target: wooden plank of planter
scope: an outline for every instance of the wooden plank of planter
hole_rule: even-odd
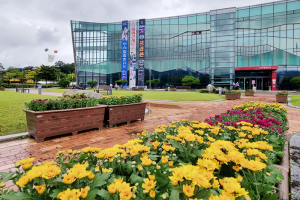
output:
[[[24,110],[26,113],[27,124],[28,130],[28,134],[35,138],[37,142],[42,142],[48,137],[60,135],[68,133],[75,135],[80,131],[96,128],[102,129],[104,122],[104,118],[106,106],[100,105],[102,106],[89,107],[83,108],[67,109],[61,110],[39,111],[33,112],[35,111]]]
[[[144,103],[125,104],[121,105],[110,105],[106,108],[105,119],[105,124],[111,128],[113,125],[126,122],[129,123],[134,120],[135,120],[139,119],[144,120],[145,112],[146,102]]]
[[[289,146],[288,141],[286,141],[284,151],[284,155],[281,161],[280,165],[275,165],[277,164],[273,165],[278,168],[281,172],[284,177],[284,179],[282,182],[278,183],[279,192],[278,194],[279,198],[277,199],[284,200],[288,200],[289,198]]]

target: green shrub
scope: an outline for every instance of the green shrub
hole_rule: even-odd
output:
[[[290,83],[294,83],[297,87],[300,87],[300,77],[293,77],[290,81]]]
[[[63,88],[65,88],[69,87],[70,82],[66,79],[64,77],[62,80],[61,78],[58,82],[58,85]]]
[[[240,93],[240,90],[226,90],[225,94],[226,93]]]
[[[287,91],[281,91],[277,92],[277,95],[288,95],[290,93]]]
[[[64,95],[63,94],[62,99],[77,99],[88,98],[85,94],[85,93],[78,94],[77,92],[77,94],[69,95]]]
[[[199,92],[202,93],[209,93],[209,90],[207,89],[199,89]]]
[[[92,89],[95,85],[97,85],[98,82],[93,80],[92,81],[88,81],[87,84],[91,84],[90,85]]]
[[[118,80],[114,82],[117,83],[119,85],[124,84],[129,82],[126,80]]]
[[[246,89],[246,92],[254,92],[254,90],[252,89]]]
[[[200,85],[200,81],[199,79],[192,76],[185,76],[182,80],[182,84],[183,86],[187,86]]]
[[[126,95],[117,96],[119,95],[111,96],[106,96],[99,98],[99,104],[108,105],[118,105],[125,104],[138,103],[142,102],[142,94],[133,94],[135,95],[124,96]]]
[[[27,110],[38,111],[54,110],[69,109],[75,108],[92,107],[96,106],[98,103],[98,99],[94,98],[85,98],[83,99],[62,99],[56,100],[46,99],[42,100],[42,99],[33,100],[30,102],[25,104]]]

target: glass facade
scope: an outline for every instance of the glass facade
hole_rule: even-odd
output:
[[[296,1],[288,0],[238,8],[232,8],[213,10],[208,12],[181,16],[150,19],[146,19],[145,28],[145,81],[149,80],[151,73],[151,79],[160,79],[160,83],[157,87],[163,88],[169,85],[179,86],[183,77],[189,74],[200,79],[201,87],[205,87],[210,83],[214,85],[230,88],[233,82],[241,80],[241,73],[237,77],[236,67],[278,66],[277,72],[277,89],[296,89],[289,81],[293,76],[300,76],[300,0]],[[121,21],[117,23],[95,23],[76,21],[71,21],[75,65],[79,84],[84,84],[91,80],[96,80],[100,84],[105,85],[114,84],[114,81],[121,79],[122,31]],[[270,72],[255,73],[257,82],[261,83],[261,89],[270,83],[271,76],[264,76]],[[137,41],[136,58],[139,58],[139,44]],[[129,74],[129,56],[127,67]],[[262,74],[264,79],[257,79]],[[138,28],[135,34],[139,36]],[[128,42],[128,52],[131,46]],[[244,81],[248,77],[247,72]]]

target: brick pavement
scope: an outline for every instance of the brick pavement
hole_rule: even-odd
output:
[[[100,130],[95,130],[84,132],[74,136],[68,135],[48,140],[42,143],[37,143],[32,139],[17,140],[1,143],[0,144],[0,171],[15,171],[14,163],[22,159],[30,157],[35,157],[35,163],[53,159],[55,157],[55,153],[61,150],[76,149],[81,149],[87,146],[101,147],[102,149],[110,147],[116,144],[121,144],[125,143],[132,138],[132,134],[144,129],[148,131],[153,131],[158,125],[182,119],[195,120],[203,121],[206,118],[223,112],[234,107],[234,106],[247,101],[260,101],[265,103],[269,102],[270,103],[275,102],[275,95],[257,95],[253,97],[243,97],[238,100],[230,101],[226,100],[217,102],[172,102],[147,100],[147,106],[148,108],[150,103],[151,114],[146,116],[144,121],[136,121],[129,124],[123,124],[117,127]],[[291,135],[300,131],[300,110],[284,105],[288,110],[288,115],[290,127],[288,134]],[[9,183],[7,187],[11,186]]]

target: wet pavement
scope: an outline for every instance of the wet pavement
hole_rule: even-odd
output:
[[[15,171],[14,163],[22,159],[30,157],[36,157],[34,163],[55,159],[55,153],[61,150],[75,149],[79,150],[85,147],[90,146],[102,148],[102,149],[110,147],[116,144],[123,144],[132,138],[132,134],[140,131],[144,129],[148,131],[152,131],[159,125],[183,119],[203,121],[208,117],[225,112],[235,106],[248,101],[260,101],[264,103],[273,103],[276,99],[275,95],[268,95],[258,94],[253,97],[243,97],[238,100],[226,100],[214,102],[174,102],[154,100],[144,100],[147,102],[147,106],[151,111],[149,115],[146,115],[144,121],[134,121],[129,124],[121,124],[113,128],[105,128],[101,130],[96,130],[86,131],[74,136],[70,134],[55,138],[49,139],[41,143],[37,143],[31,138],[21,140],[17,140],[0,143],[0,172]],[[290,136],[300,131],[300,109],[288,107],[285,103],[285,106],[288,110],[288,115],[290,128],[288,131],[288,135]],[[11,187],[12,183],[8,183],[6,187]]]

